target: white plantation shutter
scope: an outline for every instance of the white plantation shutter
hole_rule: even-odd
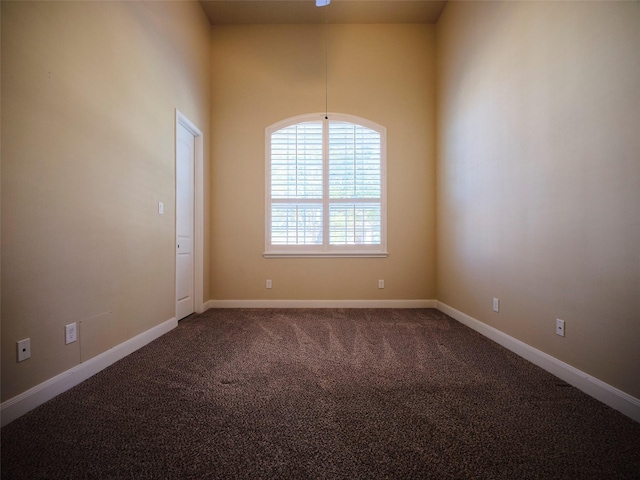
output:
[[[334,245],[379,245],[381,241],[381,148],[380,133],[364,126],[345,122],[329,122],[329,207],[330,213],[329,244]]]
[[[330,226],[329,236],[331,245],[379,245],[381,241],[380,203],[344,203],[346,204],[332,202],[329,207],[330,217]]]
[[[323,115],[315,114],[293,118],[271,126],[266,130],[267,182],[267,211],[265,256],[316,255],[355,256],[386,256],[385,207],[385,177],[386,143],[384,127],[356,117],[334,114],[325,119]]]
[[[323,195],[323,125],[319,122],[308,122],[287,127],[273,133],[271,137],[271,196],[275,199],[290,199],[294,198],[315,199],[321,199]]]
[[[323,226],[322,204],[282,204],[274,203],[271,208],[271,241],[273,245],[322,245],[323,241]]]
[[[353,199],[368,198],[380,199],[381,188],[380,141],[380,133],[360,125],[341,122],[329,122],[329,189],[331,198],[349,198]]]
[[[321,122],[305,122],[284,128],[273,133],[271,137],[271,241],[272,245],[321,245],[323,241],[323,226],[322,203],[317,201],[323,198],[323,126]]]

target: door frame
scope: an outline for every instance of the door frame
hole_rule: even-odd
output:
[[[193,278],[194,309],[196,313],[202,313],[204,309],[203,289],[204,285],[204,257],[203,253],[204,243],[204,182],[203,135],[200,129],[176,108],[175,113],[174,152],[174,173],[176,182],[175,189],[174,205],[177,205],[177,159],[178,127],[181,125],[194,135],[194,215],[193,252],[194,280]],[[177,209],[176,207],[174,221],[174,247],[173,251],[174,257],[174,315],[177,315],[177,258],[175,246],[177,241]]]

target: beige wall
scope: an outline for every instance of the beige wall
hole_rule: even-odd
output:
[[[2,397],[3,401],[80,363],[82,343],[86,358],[174,317],[174,231],[175,217],[174,138],[175,107],[184,113],[205,132],[209,132],[209,68],[210,26],[198,3],[177,2],[2,2]],[[64,346],[64,324],[85,321],[80,342]],[[20,364],[16,363],[16,340],[31,337],[32,358]],[[158,200],[165,203],[165,215],[158,215]],[[209,156],[207,134],[205,160]]]
[[[445,303],[640,399],[640,2],[513,2],[509,3],[449,2],[437,27],[438,155],[438,299]],[[566,320],[566,338],[555,335],[555,317]],[[492,312],[492,297],[500,297],[500,313]]]
[[[434,222],[435,218],[434,69],[434,27],[425,25],[330,25],[329,30],[328,81],[329,111],[358,115],[387,127],[388,153],[388,259],[358,259],[264,259],[265,199],[265,128],[280,120],[300,114],[325,111],[325,25],[274,25],[269,26],[214,26],[212,38],[212,199],[211,298],[217,300],[264,299],[432,299],[435,294]],[[379,291],[377,279],[385,279],[386,288]],[[273,279],[273,289],[265,289],[265,279]]]

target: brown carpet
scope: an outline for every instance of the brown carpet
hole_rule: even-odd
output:
[[[23,479],[92,478],[161,479],[203,478],[344,479],[640,479],[640,425],[552,376],[436,310],[361,309],[257,310],[213,310],[185,320],[173,331],[79,385],[1,429],[1,478]]]

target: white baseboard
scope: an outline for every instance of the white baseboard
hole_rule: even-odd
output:
[[[2,427],[35,408],[78,384],[163,335],[176,327],[178,323],[176,319],[172,318],[100,354],[4,402],[0,406],[0,423]]]
[[[474,318],[443,303],[438,301],[436,307],[437,309],[522,357],[605,404],[619,411],[634,420],[640,423],[640,400],[547,354],[516,339]]]
[[[415,300],[210,300],[205,304],[206,308],[436,308],[437,300],[413,299]]]

